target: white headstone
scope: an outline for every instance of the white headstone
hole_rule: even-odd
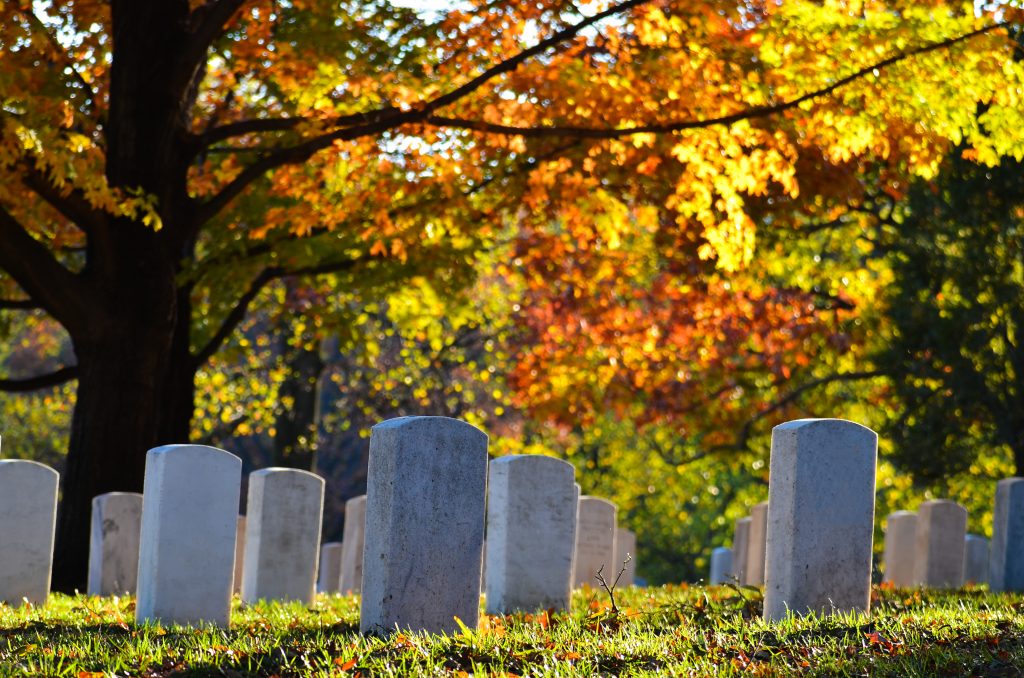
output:
[[[136,589],[143,497],[140,493],[112,492],[93,497],[92,508],[87,594],[100,596],[134,594]]]
[[[990,555],[989,585],[992,592],[1013,591],[1024,591],[1024,478],[1011,478],[1002,480],[997,483],[993,521],[992,541]]]
[[[735,522],[732,551],[733,573],[737,584],[743,584],[745,576],[748,549],[749,545],[750,530],[752,519],[748,516],[737,519]]]
[[[708,581],[710,585],[719,585],[730,583],[733,576],[732,569],[732,549],[725,547],[716,547],[712,552],[711,557],[709,579]]]
[[[957,588],[963,585],[964,552],[967,518],[967,509],[951,500],[934,500],[925,502],[919,507],[915,546],[915,584],[937,588]]]
[[[987,583],[989,571],[989,543],[987,539],[979,535],[967,534],[965,540],[964,582],[968,584],[978,585]]]
[[[487,435],[464,421],[441,417],[401,417],[373,426],[370,442],[362,584],[360,631],[389,634],[396,629],[453,634],[460,629],[455,617],[472,630],[478,625],[487,475]]]
[[[319,592],[327,594],[334,594],[339,592],[341,573],[341,561],[343,546],[342,542],[327,542],[321,546],[318,584],[317,588]]]
[[[915,586],[916,582],[914,572],[915,553],[916,549],[917,513],[909,511],[898,511],[888,515],[886,522],[883,561],[884,571],[883,581],[890,583],[897,587],[904,588]]]
[[[637,560],[636,551],[636,537],[634,532],[625,528],[616,528],[615,539],[616,548],[615,567],[611,573],[612,577],[607,580],[612,584],[615,576],[617,576],[628,556],[630,560],[625,564],[625,568],[618,582],[619,587],[634,586]],[[606,567],[606,575],[608,570]]]
[[[225,627],[229,624],[234,562],[234,551],[241,479],[241,459],[218,448],[196,445],[169,445],[152,449],[147,453],[137,586],[136,619],[138,623],[151,623],[193,625],[209,623]]]
[[[750,523],[748,535],[746,563],[744,567],[744,584],[759,587],[764,584],[765,566],[765,558],[767,539],[768,502],[761,502],[751,507]]]
[[[233,592],[240,594],[241,590],[244,566],[246,516],[240,515],[237,520],[235,539],[235,557],[233,575]]]
[[[343,550],[342,555],[340,593],[344,594],[357,593],[361,591],[366,514],[366,495],[360,495],[345,502],[345,517],[343,533]]]
[[[616,564],[615,536],[617,507],[612,502],[598,497],[582,495],[578,500],[577,526],[575,546],[573,583],[575,587],[581,587],[585,584],[595,588],[600,587],[596,576],[599,570],[603,567],[603,575],[610,585],[621,564]]]
[[[57,497],[58,473],[48,466],[28,460],[0,460],[0,601],[16,607],[26,601],[33,605],[43,605],[47,601],[52,567]]]
[[[487,535],[485,579],[488,614],[504,614],[516,611],[530,612],[540,609],[568,610],[570,601],[573,548],[575,539],[577,506],[574,484],[575,467],[565,461],[541,455],[514,455],[494,459],[489,463]]]
[[[764,616],[765,621],[779,621],[789,614],[869,612],[870,599],[877,435],[869,429],[849,421],[834,419],[804,419],[781,424],[773,429],[771,446]]]

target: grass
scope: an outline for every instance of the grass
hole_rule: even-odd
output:
[[[0,608],[0,676],[71,676],[77,678],[109,676],[200,676],[461,675],[723,675],[1022,676],[1024,664],[1024,598],[1018,595],[994,595],[978,588],[949,592],[875,590],[871,617],[842,616],[767,624],[760,620],[761,599],[758,591],[728,587],[689,587],[684,585],[616,591],[619,614],[610,609],[605,593],[589,589],[575,593],[572,613],[481,617],[480,629],[451,636],[400,633],[386,639],[359,636],[357,597],[319,596],[311,608],[296,604],[264,604],[244,607],[236,600],[231,629],[134,626],[132,599],[54,595],[44,608]]]

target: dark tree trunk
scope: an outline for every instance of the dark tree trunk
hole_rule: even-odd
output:
[[[275,421],[274,452],[274,465],[313,471],[316,463],[316,448],[319,430],[319,413],[320,377],[325,366],[317,349],[286,346],[284,358],[288,367],[287,379],[280,388],[280,401],[293,403],[290,409],[282,409]]]

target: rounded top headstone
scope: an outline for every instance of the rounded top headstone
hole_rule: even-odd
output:
[[[35,461],[19,459],[5,459],[0,461],[0,473],[7,474],[15,473],[23,477],[51,477],[55,480],[60,474],[52,468],[46,465]]]
[[[546,455],[533,454],[503,456],[492,460],[489,464],[501,467],[521,467],[525,470],[546,474],[567,473],[572,479],[575,475],[575,467],[567,461]]]
[[[459,419],[440,416],[404,416],[383,421],[372,427],[371,431],[383,433],[395,430],[421,430],[428,432],[436,430],[451,431],[458,431],[465,434],[482,436],[484,440],[488,439],[488,435],[475,426]]]
[[[173,457],[177,460],[184,460],[189,459],[205,463],[222,465],[240,468],[242,463],[239,457],[227,451],[211,446],[192,444],[171,444],[150,449],[146,456],[154,458]]]
[[[773,432],[777,431],[782,432],[792,432],[818,428],[829,429],[837,429],[853,431],[860,431],[867,436],[877,438],[877,434],[871,429],[859,423],[843,419],[835,418],[805,418],[788,421],[778,425],[773,428]]]
[[[317,474],[306,470],[287,467],[270,467],[251,472],[250,476],[257,476],[266,478],[277,476],[284,476],[314,480],[323,483],[323,478]]]
[[[598,504],[605,505],[610,508],[616,508],[616,505],[611,501],[600,497],[588,495],[582,495],[578,498],[580,502],[586,502],[592,505],[596,505]]]

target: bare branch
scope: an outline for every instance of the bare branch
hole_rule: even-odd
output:
[[[66,366],[51,373],[23,379],[0,379],[0,391],[7,392],[29,392],[55,386],[77,378],[78,366]]]

